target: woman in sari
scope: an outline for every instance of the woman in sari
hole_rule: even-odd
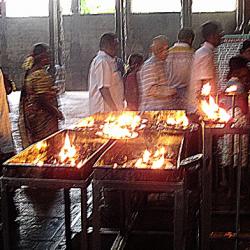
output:
[[[22,141],[23,148],[24,148],[52,134],[58,130],[58,119],[64,118],[60,110],[59,112],[53,77],[48,73],[48,68],[50,64],[50,54],[48,45],[41,43],[34,45],[33,54],[26,58],[23,67],[26,71],[22,88],[21,93],[19,116],[19,125]]]

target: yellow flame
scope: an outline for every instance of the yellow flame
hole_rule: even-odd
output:
[[[237,86],[235,85],[233,85],[229,87],[224,91],[227,93],[233,92],[237,91]]]
[[[134,130],[140,125],[141,121],[141,117],[133,113],[127,112],[125,112],[120,115],[116,116],[112,114],[104,121],[107,122],[103,125],[102,132],[98,132],[97,134],[103,135],[110,138],[133,138],[137,136],[138,135]]]
[[[164,159],[164,155],[163,155],[158,159],[153,161],[152,166],[151,168],[154,169],[159,169],[163,167],[165,160]]]
[[[35,146],[38,151],[40,151],[42,149],[46,149],[47,147],[47,143],[43,141],[40,141],[36,143]]]
[[[172,168],[173,166],[173,164],[167,159],[165,159],[165,154],[166,152],[165,147],[161,147],[154,152],[153,153],[148,150],[145,150],[143,154],[143,157],[138,159],[135,163],[134,167],[137,168],[150,168],[155,169],[168,168]]]
[[[44,162],[40,160],[37,162],[37,166],[43,166],[44,164]]]
[[[184,110],[180,110],[169,114],[167,118],[166,122],[168,125],[177,126],[175,125],[179,126],[186,127],[189,125],[189,121]]]
[[[223,122],[227,122],[229,121],[231,117],[227,112],[226,110],[218,106],[215,102],[214,98],[211,96],[209,96],[209,100],[201,100],[201,109],[204,113],[207,118],[208,119],[214,121]]]
[[[90,116],[90,117],[83,118],[77,125],[77,127],[91,127],[93,126],[95,121],[93,117]]]
[[[146,149],[143,155],[143,162],[147,162],[146,163],[150,160],[151,153],[147,150]]]
[[[219,108],[219,117],[220,117],[222,121],[228,122],[231,118],[231,117],[227,112],[225,109],[221,108]]]
[[[201,91],[201,95],[204,96],[208,96],[211,92],[211,86],[209,82],[205,84],[204,84]]]
[[[75,161],[74,157],[76,154],[76,150],[74,145],[71,145],[70,140],[68,134],[66,134],[64,146],[62,148],[59,154],[60,162],[63,163],[67,160],[71,166],[73,166],[75,165]]]

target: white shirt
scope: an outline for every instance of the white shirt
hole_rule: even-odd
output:
[[[113,58],[103,51],[99,51],[97,55],[91,63],[89,74],[89,99],[90,115],[99,112],[106,112],[113,111],[109,106],[104,100],[101,94],[100,89],[105,87],[109,89],[112,98],[118,110],[122,110],[124,106],[124,88],[122,79],[120,73],[117,69],[117,65],[114,58]]]
[[[14,148],[11,131],[11,126],[9,118],[9,108],[8,106],[6,93],[4,83],[2,71],[0,69],[0,148],[1,152],[6,153],[14,152]]]
[[[212,87],[212,94],[216,92],[216,87],[215,83],[217,83],[217,77],[215,61],[214,56],[214,49],[215,49],[213,45],[207,42],[205,42],[202,47],[195,52],[192,66],[191,77],[188,93],[188,98],[191,105],[190,107],[190,111],[194,111],[197,109],[199,93],[200,93],[202,86],[202,81],[206,80],[207,79],[211,79],[210,85],[211,83]]]

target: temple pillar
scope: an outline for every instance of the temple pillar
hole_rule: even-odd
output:
[[[181,0],[181,28],[188,28],[192,27],[192,0]]]

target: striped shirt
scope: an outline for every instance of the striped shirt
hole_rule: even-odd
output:
[[[169,101],[164,95],[167,89],[163,87],[167,87],[168,83],[165,72],[165,61],[158,60],[155,56],[151,56],[143,65],[141,69],[137,74],[138,78],[139,98],[140,104],[138,109],[142,111],[151,110],[162,110],[166,109]]]
[[[188,86],[190,80],[192,63],[194,51],[187,43],[181,43],[179,42],[174,44],[174,46],[169,49],[169,53],[167,58],[166,61],[166,70],[168,81],[169,79],[170,86],[177,88],[183,88]]]
[[[174,106],[170,107],[173,109],[187,109],[187,88],[190,82],[191,71],[194,49],[190,47],[190,45],[186,43],[180,42],[176,42],[174,46],[169,49],[169,53],[166,62],[166,69],[167,79],[169,80],[169,84],[172,88],[176,88],[177,93],[175,97]]]

